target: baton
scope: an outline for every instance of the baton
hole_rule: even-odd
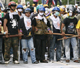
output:
[[[60,33],[53,33],[50,35],[63,35]],[[65,36],[71,36],[75,34],[73,34],[65,34]],[[51,34],[49,33],[44,33],[47,34]]]
[[[15,34],[17,35],[8,35],[8,39],[10,37],[16,37],[20,36],[20,34]],[[6,38],[6,36],[3,36],[3,38]],[[21,34],[22,37],[24,35],[22,34]]]
[[[10,33],[5,34],[1,33],[0,34],[1,35],[9,35]]]
[[[67,39],[75,37],[79,37],[79,35],[74,35],[70,37],[67,37]],[[61,38],[56,40],[60,41],[58,40],[63,40],[65,38]]]

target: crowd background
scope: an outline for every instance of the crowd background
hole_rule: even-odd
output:
[[[48,37],[47,35],[47,40],[46,40],[45,36],[40,36],[42,35],[36,36],[38,35],[34,36],[31,36],[31,32],[30,34],[29,31],[33,30],[31,29],[28,31],[26,31],[24,27],[22,22],[26,21],[26,19],[30,19],[27,21],[31,21],[32,19],[32,23],[31,26],[34,26],[36,30],[36,33],[38,29],[36,27],[37,25],[36,24],[37,22],[35,21],[35,17],[37,18],[36,16],[38,15],[39,16],[41,20],[38,22],[42,21],[40,22],[44,23],[42,22],[48,23],[47,26],[48,27],[52,27],[51,28],[51,29],[48,28],[48,31],[50,31],[51,34],[51,31],[49,30],[55,31],[54,33],[60,33],[61,29],[60,28],[62,24],[66,26],[68,28],[66,24],[67,24],[66,21],[70,20],[66,17],[69,17],[71,21],[69,21],[70,23],[73,22],[73,24],[70,24],[69,28],[70,27],[74,29],[73,27],[76,27],[73,25],[77,25],[77,27],[75,28],[79,29],[80,27],[78,21],[80,18],[80,8],[78,4],[72,5],[63,5],[62,1],[60,0],[58,0],[59,2],[57,5],[57,0],[50,0],[48,2],[48,0],[43,3],[43,1],[43,0],[42,1],[42,2],[39,3],[37,2],[41,0],[34,0],[32,1],[28,1],[25,3],[24,3],[21,5],[17,3],[16,4],[13,2],[9,3],[8,8],[7,6],[4,10],[2,7],[3,7],[1,3],[0,2],[1,7],[0,12],[1,19],[3,19],[2,21],[3,22],[2,25],[3,26],[3,25],[6,21],[7,20],[3,20],[6,19],[10,21],[10,22],[14,24],[14,25],[12,25],[12,28],[10,27],[11,25],[11,24],[5,25],[8,27],[12,29],[10,29],[8,30],[10,30],[12,35],[17,32],[14,31],[18,31],[16,29],[12,31],[12,30],[16,24],[13,23],[15,23],[15,20],[13,19],[11,22],[8,17],[8,14],[9,12],[12,19],[13,17],[11,16],[15,14],[16,16],[15,16],[17,20],[19,23],[19,24],[18,28],[21,33],[22,31],[22,30],[19,29],[22,28],[23,28],[23,32],[25,35],[25,33],[29,33],[30,39],[30,40],[26,38],[26,40],[24,40],[20,41],[21,48],[25,45],[24,43],[27,43],[24,41],[28,41],[32,42],[27,45],[30,46],[28,45],[32,46],[33,44],[33,39],[34,41],[34,45],[32,49],[31,48],[30,52],[32,63],[36,64],[40,62],[49,63],[45,60],[48,60],[52,62],[53,62],[54,58],[53,60],[54,55],[53,54],[55,50],[57,54],[56,59],[57,57],[57,61],[60,61],[61,59],[61,57],[62,55],[64,59],[66,55],[67,55],[69,56],[66,56],[67,59],[66,58],[66,62],[70,62],[68,61],[74,57],[75,58],[74,62],[78,62],[78,55],[80,55],[80,50],[79,53],[75,50],[77,50],[77,44],[76,40],[71,42],[72,47],[70,45],[71,50],[70,52],[71,54],[69,55],[69,52],[68,47],[66,47],[66,50],[67,54],[66,54],[65,54],[65,50],[63,45],[62,47],[61,41],[56,41],[56,40],[62,37],[54,35],[54,37],[50,35]],[[18,41],[18,40],[17,38],[11,39],[13,38],[8,38],[10,39],[5,39],[3,42],[6,47],[7,48],[3,48],[3,55],[4,53],[4,49],[5,51],[4,59],[6,60],[5,64],[9,63],[9,57],[10,59],[8,52],[9,54],[9,50],[7,53],[8,46],[12,46],[9,44],[12,42],[14,43],[11,45],[14,45],[15,42],[13,42],[14,40]],[[21,52],[20,57],[20,59],[25,61],[24,62],[24,63],[28,64],[27,60],[28,60],[27,58],[29,57],[25,57],[26,55],[27,54],[26,49],[23,48],[23,50],[21,49],[20,54]],[[8,48],[10,49],[10,55],[12,55],[16,53],[17,54],[17,50],[18,46],[17,47],[15,46],[16,48],[16,49],[13,47],[14,49],[10,48],[12,49]],[[19,63],[18,60],[18,55],[15,55],[17,60],[16,62],[14,57],[13,56],[13,61],[18,64]],[[54,24],[50,26],[50,25],[52,22],[53,20],[56,23],[58,22],[58,24]],[[4,30],[2,29],[4,28],[2,28],[1,32],[5,34]],[[11,5],[12,7],[16,7],[15,10],[12,8],[11,9]],[[47,55],[47,59],[44,58],[44,54],[45,56]],[[27,30],[31,27],[27,27],[26,25],[26,28]],[[50,19],[47,22],[46,21],[46,19]],[[11,15],[10,11],[11,12],[12,10],[13,12]],[[6,32],[7,32],[6,30],[7,28],[4,27]],[[65,27],[63,30],[64,31],[66,31]],[[36,56],[35,58],[35,51],[37,55]],[[25,14],[29,12],[29,15]],[[25,18],[25,20],[22,20],[22,18]],[[66,40],[66,42],[68,41],[68,43],[70,39],[68,40]],[[74,46],[74,50],[72,50],[72,48]],[[17,12],[17,15],[14,13],[15,12]],[[26,16],[30,16],[31,17],[26,17]],[[46,25],[44,24],[45,26],[44,27],[46,28]],[[22,53],[23,51],[23,56],[22,57]],[[53,26],[53,25],[55,26],[55,29]],[[18,45],[18,42],[17,43],[16,45]],[[15,0],[13,1],[17,2]],[[18,18],[19,16],[20,18],[20,19]],[[76,19],[75,20],[75,21],[72,20]],[[21,43],[23,43],[22,46]],[[36,52],[35,50],[36,47]],[[53,19],[52,18],[53,15]],[[77,24],[78,22],[78,26]],[[25,38],[24,36],[23,38]],[[56,42],[55,44],[55,40]],[[64,44],[66,43],[62,43]],[[37,62],[36,60],[37,58]],[[56,18],[58,19],[55,19]],[[2,43],[1,44],[2,46]],[[67,45],[67,42],[66,44]],[[42,46],[43,45],[45,46]],[[39,48],[40,47],[42,48]],[[13,51],[14,50],[16,51]],[[26,51],[26,54],[25,53]],[[47,51],[47,54],[46,53]],[[79,57],[80,59],[80,56]]]

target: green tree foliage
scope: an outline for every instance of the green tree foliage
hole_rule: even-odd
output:
[[[17,3],[18,3],[18,0],[11,0],[9,1],[13,1]]]
[[[69,4],[73,4],[74,5],[75,4],[75,0],[69,0]],[[62,0],[62,4],[65,5],[66,5],[68,0]],[[26,0],[26,2],[29,1],[31,5],[33,4],[33,0]],[[18,0],[9,0],[12,1],[16,1],[14,2],[18,3]],[[39,3],[40,5],[42,0],[39,0],[38,4]],[[79,1],[80,1],[80,0],[76,0]],[[59,3],[59,2],[58,1],[58,3]]]

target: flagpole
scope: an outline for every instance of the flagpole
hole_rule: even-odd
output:
[[[67,0],[67,4],[69,5],[69,0]]]
[[[76,0],[75,0],[75,4],[76,4]]]

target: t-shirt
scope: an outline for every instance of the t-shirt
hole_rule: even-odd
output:
[[[75,18],[72,19],[68,17],[69,18],[65,18],[63,22],[65,25],[66,29],[65,33],[70,34],[75,34],[76,32],[75,33],[76,29],[76,25],[78,21],[77,18],[73,17]]]
[[[15,15],[14,13],[13,18],[10,18],[9,13],[7,13],[4,19],[7,19],[8,21],[6,25],[8,28],[8,33],[10,33],[12,35],[18,34],[18,22],[20,19],[18,14]]]
[[[50,17],[50,19],[51,19],[53,23],[52,22],[53,28],[53,32],[56,33],[60,33],[60,18],[59,17],[55,18],[52,14]]]
[[[22,39],[26,39],[31,38],[33,34],[32,29],[32,27],[29,28],[28,26],[30,25],[31,27],[32,23],[33,22],[29,23],[29,21],[27,22],[28,21],[24,22],[24,18],[22,18],[19,22],[18,29],[21,29],[22,30],[22,34],[24,34],[22,37]],[[31,36],[27,36],[29,35],[29,32],[31,32]],[[26,24],[25,25],[25,23],[26,23]]]

